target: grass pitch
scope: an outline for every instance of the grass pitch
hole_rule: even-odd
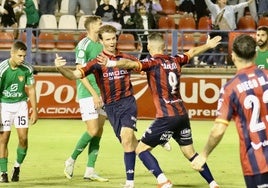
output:
[[[0,187],[39,188],[45,187],[58,188],[75,187],[80,188],[84,187],[99,188],[119,188],[120,184],[124,183],[125,179],[123,160],[123,152],[121,146],[117,140],[108,121],[106,121],[104,132],[99,155],[96,165],[96,170],[101,176],[109,178],[109,182],[100,182],[85,181],[83,177],[87,159],[86,150],[78,158],[75,165],[73,180],[66,179],[63,173],[64,161],[70,156],[75,145],[80,136],[85,130],[85,124],[80,120],[73,120],[69,119],[65,120],[44,119],[40,119],[36,125],[30,127],[29,132],[29,145],[28,154],[21,168],[20,182],[11,182],[7,184],[0,184]],[[240,188],[245,187],[239,160],[238,139],[236,131],[233,123],[231,123],[222,141],[209,158],[208,164],[212,172],[215,179],[222,188]],[[160,147],[155,148],[153,151],[167,177],[171,180],[175,188],[208,188],[207,184],[199,174],[191,168],[190,164],[182,154],[174,141],[170,141],[173,150],[169,152]],[[192,121],[192,126],[195,150],[199,151],[203,148],[213,123],[212,121]],[[136,165],[135,182],[135,188],[156,188],[156,181],[153,175],[149,173],[137,157]],[[12,132],[9,145],[9,177],[16,157],[17,136],[15,128]],[[141,136],[146,127],[150,124],[151,120],[138,120],[138,129],[137,138]]]

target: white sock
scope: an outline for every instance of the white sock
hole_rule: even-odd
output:
[[[72,157],[70,157],[66,160],[70,163],[75,163],[75,161],[76,160],[72,159]]]
[[[92,167],[86,167],[86,168],[85,172],[84,177],[88,177],[89,175],[94,174],[94,168]]]
[[[134,180],[126,180],[126,185],[134,185]]]
[[[162,172],[157,178],[157,182],[160,184],[165,182],[169,180],[167,178]]]
[[[14,167],[20,167],[20,164],[16,161],[14,165]]]
[[[211,187],[209,188],[213,188],[219,185],[215,182],[215,180],[211,181],[213,182],[210,182],[209,186]]]

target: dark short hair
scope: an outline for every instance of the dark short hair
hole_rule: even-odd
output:
[[[11,50],[15,51],[20,50],[27,51],[27,47],[24,42],[20,41],[15,41],[12,46]]]
[[[249,59],[247,60],[253,59],[256,53],[256,44],[257,46],[255,39],[249,35],[243,34],[235,38],[233,45],[233,49],[232,49],[236,54],[239,57],[243,59]]]
[[[257,29],[257,31],[261,31],[261,30],[266,32],[267,36],[268,34],[268,26],[259,26]]]

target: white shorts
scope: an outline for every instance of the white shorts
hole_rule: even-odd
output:
[[[17,128],[28,128],[28,106],[26,101],[21,101],[23,102],[11,103],[0,103],[1,117],[1,119],[0,132],[11,131],[11,126],[14,125],[16,129]]]
[[[96,119],[100,116],[98,115],[102,115],[106,116],[106,112],[102,109],[100,109],[96,110],[94,106],[94,104],[93,97],[86,97],[88,98],[79,99],[80,112],[81,112],[82,121],[93,120],[91,119]]]

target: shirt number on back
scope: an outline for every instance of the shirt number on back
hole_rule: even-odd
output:
[[[250,121],[250,123],[249,127],[251,132],[257,132],[266,128],[264,122],[257,122],[259,121],[260,111],[260,102],[258,98],[254,95],[249,95],[245,98],[244,103],[244,105],[246,109],[252,109],[252,113]],[[263,93],[262,102],[264,103],[268,103],[268,90],[267,90]],[[268,114],[267,116],[266,114],[266,120],[267,118]]]
[[[178,80],[176,74],[173,72],[169,72],[168,78],[169,82],[169,86],[170,85],[172,89],[171,94],[176,94],[177,92],[177,88]]]

